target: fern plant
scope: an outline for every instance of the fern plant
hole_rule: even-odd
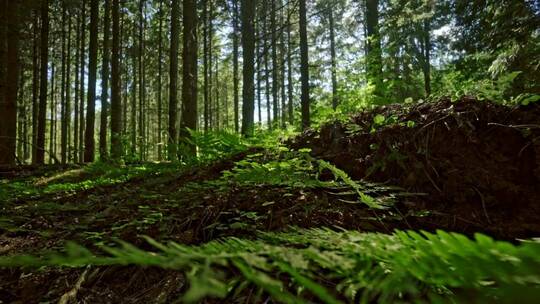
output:
[[[505,301],[512,297],[516,301],[526,301],[540,297],[540,242],[528,241],[518,245],[497,241],[478,233],[473,240],[459,234],[440,232],[434,233],[397,231],[392,235],[323,229],[302,230],[297,229],[287,233],[260,233],[256,240],[233,238],[213,241],[201,246],[188,246],[170,242],[166,245],[149,238],[145,238],[156,250],[146,251],[121,241],[118,247],[100,246],[104,253],[97,254],[79,245],[68,244],[64,253],[49,254],[42,257],[30,256],[0,257],[0,267],[24,266],[29,267],[56,266],[82,267],[89,265],[129,265],[152,266],[185,271],[191,287],[184,295],[184,301],[193,302],[209,296],[223,298],[240,294],[248,288],[260,288],[277,301],[287,303],[303,303],[308,302],[339,303],[347,301],[360,303],[431,302],[482,302]]]

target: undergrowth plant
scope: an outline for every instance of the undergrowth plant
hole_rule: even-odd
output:
[[[67,245],[64,253],[52,253],[42,256],[20,256],[0,257],[0,267],[32,267],[52,266],[75,267],[117,265],[153,266],[186,272],[190,286],[182,299],[187,302],[196,302],[206,297],[235,298],[254,289],[263,291],[277,301],[285,303],[307,303],[311,302],[332,303],[353,302],[357,303],[436,302],[503,302],[511,299],[517,302],[530,302],[540,295],[540,243],[533,241],[524,242],[518,245],[497,241],[480,234],[471,239],[459,234],[438,231],[437,233],[396,231],[393,235],[322,229],[303,230],[298,229],[288,233],[260,233],[256,240],[233,238],[221,239],[199,246],[187,246],[172,242],[163,244],[146,237],[146,241],[156,249],[147,251],[121,241],[117,247],[100,245],[102,252],[98,253],[72,243]]]
[[[365,193],[368,188],[360,182],[355,181],[345,172],[326,161],[313,158],[309,155],[310,149],[302,149],[298,151],[293,151],[284,147],[275,148],[275,154],[265,155],[261,153],[253,154],[240,161],[236,162],[233,169],[224,171],[223,175],[223,179],[245,185],[265,185],[284,186],[298,188],[332,188],[344,186],[353,190],[355,194],[359,197],[359,202],[364,204],[371,208],[380,209],[385,208],[383,199],[377,199]],[[322,180],[319,177],[324,170],[328,170],[334,175],[334,180],[330,181]]]

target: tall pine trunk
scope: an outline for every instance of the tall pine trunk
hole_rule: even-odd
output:
[[[86,49],[86,0],[82,0],[82,11],[81,15],[82,17],[81,29],[80,61],[80,89],[79,93],[80,97],[79,112],[79,140],[78,155],[79,157],[77,161],[82,163],[84,160],[84,144],[85,114],[84,110],[85,106],[85,68],[86,63],[85,59]]]
[[[47,97],[47,85],[48,63],[48,41],[49,31],[48,0],[41,0],[41,35],[40,58],[41,63],[40,66],[40,87],[39,102],[38,123],[36,161],[37,164],[44,164],[45,148],[46,117]]]
[[[107,147],[107,133],[108,125],[109,105],[108,101],[109,95],[109,87],[110,43],[110,0],[105,0],[104,7],[103,34],[103,46],[101,80],[101,108],[100,125],[99,148],[100,157],[102,160],[107,159],[108,152]]]
[[[72,19],[70,15],[68,15],[68,28],[67,35],[66,66],[66,70],[65,99],[66,105],[65,114],[66,116],[62,119],[65,124],[66,142],[66,162],[68,162],[70,157],[69,153],[72,149],[70,144],[71,140],[71,132],[70,128],[71,124],[71,87],[71,47],[72,43],[71,39],[72,25]]]
[[[233,3],[233,84],[234,106],[234,124],[235,132],[238,133],[239,131],[239,64],[238,60],[239,54],[238,38],[239,34],[238,17],[238,0],[234,0]]]
[[[285,81],[286,75],[285,62],[286,58],[285,49],[285,37],[284,33],[280,30],[280,35],[279,48],[280,54],[279,58],[280,68],[280,81],[281,103],[281,126],[285,130],[287,121],[286,92]],[[283,28],[285,20],[284,17],[284,7],[282,1],[280,0],[279,4],[281,8],[280,13],[280,28]]]
[[[424,58],[423,67],[424,83],[426,98],[431,94],[431,78],[430,71],[431,67],[430,63],[431,41],[430,33],[431,27],[429,19],[425,19],[423,26],[423,34]]]
[[[272,129],[271,105],[270,96],[270,75],[268,55],[269,48],[268,47],[268,26],[267,21],[266,14],[268,7],[267,3],[268,2],[264,1],[263,10],[264,10],[263,31],[263,48],[264,58],[265,80],[265,87],[267,123],[268,129]]]
[[[306,0],[300,0],[299,18],[300,36],[300,53],[301,65],[300,69],[301,75],[301,101],[302,123],[302,129],[304,130],[310,127],[310,112],[309,79],[309,67],[308,54],[307,31]]]
[[[91,0],[90,21],[90,31],[89,54],[89,68],[88,83],[87,106],[85,142],[84,162],[93,162],[95,157],[95,140],[94,136],[95,120],[95,108],[96,90],[97,68],[97,43],[98,33],[99,11],[99,0]]]
[[[120,90],[121,92],[120,63],[120,15],[119,0],[112,0],[113,5],[112,8],[112,47],[111,70],[111,158],[117,162],[121,160],[123,154],[122,141],[122,107]]]
[[[2,68],[1,74],[5,69],[7,77],[1,77],[4,83],[0,83],[2,87],[0,98],[0,165],[14,165],[16,157],[17,115],[17,95],[19,76],[19,51],[18,47],[19,43],[19,10],[20,0],[10,0],[1,4],[6,8],[7,15],[6,23],[1,30],[6,32],[2,36],[1,47],[7,46],[7,52],[1,54]]]
[[[256,4],[256,0],[242,0],[241,5],[242,39],[241,37],[243,52],[243,90],[242,133],[245,136],[252,136],[254,129],[254,49],[254,21]]]
[[[209,61],[208,54],[209,50],[208,41],[208,0],[202,0],[203,12],[203,75],[203,80],[204,90],[203,95],[204,111],[203,115],[204,123],[204,133],[208,132],[209,128],[208,109],[209,96],[208,81],[209,83],[208,74]]]
[[[75,77],[74,88],[75,92],[74,97],[74,115],[73,138],[74,138],[72,160],[74,162],[78,162],[79,157],[79,153],[78,149],[79,145],[79,110],[80,102],[79,104],[80,96],[80,55],[81,33],[80,29],[82,21],[82,17],[80,14],[77,19],[76,32],[76,40],[75,67]]]
[[[158,143],[157,148],[158,160],[161,161],[163,157],[162,156],[162,107],[163,103],[162,98],[162,68],[163,46],[163,37],[162,39],[163,31],[163,0],[159,0],[159,9],[158,16],[159,20],[158,39],[158,68],[157,91],[157,141]]]
[[[336,51],[335,44],[335,27],[334,16],[332,10],[333,9],[329,9],[329,21],[330,43],[330,47],[331,69],[332,91],[332,106],[334,110],[337,108],[339,102],[337,92],[338,89],[337,78]]]
[[[186,146],[185,152],[189,154],[188,158],[196,156],[196,146],[191,143],[189,129],[196,130],[197,126],[197,70],[198,72],[197,59],[198,50],[197,41],[197,0],[183,0],[183,71],[182,94],[182,114],[180,134],[180,144]]]
[[[144,56],[144,16],[143,12],[144,4],[144,0],[139,0],[139,22],[138,31],[139,29],[138,38],[138,64],[139,86],[138,84],[139,92],[139,116],[138,114],[139,122],[138,121],[139,133],[138,142],[139,148],[139,159],[144,161],[145,151],[145,108],[145,88],[144,84],[145,80],[144,69],[144,62],[143,64]]]
[[[291,26],[289,18],[287,20],[287,74],[288,82],[287,80],[288,102],[288,114],[289,124],[292,125],[294,124],[294,115],[293,94],[292,71],[292,45],[291,30]],[[288,5],[289,10],[291,9],[289,3]]]
[[[49,136],[49,164],[53,164],[53,156],[55,152],[54,149],[54,144],[56,132],[55,127],[55,118],[56,100],[55,89],[56,63],[54,59],[54,55],[52,55],[51,63],[51,86],[50,101]]]
[[[178,55],[179,41],[180,13],[179,0],[172,0],[171,3],[172,7],[171,16],[170,60],[169,81],[170,82],[169,89],[169,119],[168,150],[168,159],[172,161],[177,158],[177,130],[176,126],[177,122],[177,94],[178,72]]]
[[[279,125],[279,106],[278,93],[279,87],[278,70],[277,45],[277,34],[276,13],[277,7],[276,0],[271,0],[271,8],[270,14],[271,22],[270,26],[271,36],[271,42],[272,74],[272,90],[273,112],[273,117],[274,125],[277,126]]]
[[[67,115],[66,110],[66,95],[65,93],[67,80],[66,79],[66,70],[67,66],[66,57],[67,50],[66,41],[66,24],[67,12],[65,3],[63,1],[62,5],[61,38],[62,51],[61,58],[62,63],[61,64],[61,148],[60,152],[62,165],[67,162],[67,128],[66,119]]]
[[[37,163],[37,145],[38,123],[38,116],[39,112],[38,108],[39,92],[39,78],[39,47],[38,49],[39,41],[39,14],[36,8],[33,12],[33,25],[32,53],[32,139],[31,143],[32,157],[32,163]]]
[[[379,28],[379,13],[378,8],[379,4],[379,0],[366,0],[366,29],[367,35],[366,39],[367,45],[366,49],[367,53],[367,80],[371,82],[375,87],[375,96],[381,96],[383,92],[382,83],[382,55]]]

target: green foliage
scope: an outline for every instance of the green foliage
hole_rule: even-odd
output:
[[[181,168],[177,165],[171,164],[157,164],[149,163],[133,166],[123,166],[115,165],[105,162],[97,162],[82,167],[78,169],[56,172],[46,176],[25,178],[3,184],[0,188],[0,200],[5,202],[13,200],[18,200],[27,199],[35,196],[58,193],[69,193],[92,189],[98,187],[107,186],[124,183],[135,178],[143,178],[150,175],[157,175],[169,172],[176,172]]]
[[[82,267],[88,265],[127,265],[154,266],[185,271],[191,286],[183,299],[188,302],[195,302],[209,296],[221,298],[237,295],[249,288],[262,289],[278,301],[288,303],[309,302],[340,303],[343,299],[363,303],[378,302],[382,303],[407,302],[488,302],[509,300],[508,296],[513,296],[515,301],[530,299],[540,296],[540,242],[527,241],[517,245],[493,240],[486,236],[477,234],[473,240],[459,234],[438,231],[436,234],[398,231],[391,235],[350,231],[338,232],[326,229],[298,230],[287,233],[261,233],[256,240],[229,238],[215,241],[199,246],[188,246],[170,242],[166,245],[146,237],[147,242],[154,247],[156,251],[146,251],[121,241],[118,247],[99,246],[104,253],[98,254],[76,244],[68,244],[64,253],[51,253],[42,257],[28,256],[0,257],[0,267],[24,266],[28,267],[57,266]]]
[[[232,180],[238,183],[248,185],[269,185],[312,188],[322,186],[325,184],[316,179],[315,174],[315,167],[311,160],[304,154],[298,154],[285,150],[286,155],[280,159],[272,159],[261,162],[257,161],[257,157],[261,157],[263,154],[256,154],[249,157],[236,163],[232,170],[223,172],[223,178],[227,180]]]
[[[493,79],[480,77],[476,79],[465,75],[458,71],[450,71],[445,73],[442,79],[442,86],[436,94],[436,96],[450,96],[454,99],[458,99],[465,95],[476,96],[480,99],[485,99],[502,103],[516,103],[511,95],[511,89],[516,79],[521,73],[519,71],[501,74]]]
[[[248,147],[248,142],[239,135],[225,131],[216,131],[204,133],[205,132],[190,130],[191,140],[189,143],[195,145],[197,149],[197,162],[207,163],[207,162],[227,157],[233,154],[245,151]],[[184,152],[183,155],[187,155]],[[181,155],[182,151],[180,151]]]
[[[318,160],[319,167],[319,171],[326,169],[333,173],[334,177],[344,182],[348,186],[352,188],[357,194],[359,197],[361,202],[365,204],[371,208],[377,209],[381,209],[386,208],[382,204],[382,202],[364,193],[365,187],[355,181],[349,177],[347,173],[331,164],[323,160]]]

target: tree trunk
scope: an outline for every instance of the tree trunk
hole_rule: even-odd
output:
[[[263,38],[264,36],[263,43],[264,62],[265,76],[265,93],[266,99],[267,119],[267,123],[268,129],[272,129],[271,109],[270,94],[270,82],[269,84],[270,73],[268,61],[268,40],[267,42],[268,27],[266,15],[267,9],[267,3],[268,2],[264,1],[264,14],[265,18],[263,22]]]
[[[138,69],[136,55],[133,51],[130,56],[132,61],[132,72],[133,76],[131,92],[131,106],[130,125],[131,143],[131,147],[130,156],[135,157],[137,150],[137,128],[136,130],[137,124],[137,96],[138,76]],[[135,44],[135,42],[132,43]]]
[[[288,64],[287,70],[287,74],[288,82],[287,80],[288,98],[288,114],[289,124],[292,125],[294,124],[293,94],[292,71],[292,52],[291,27],[289,18],[288,17],[287,26],[287,66]]]
[[[242,0],[241,5],[242,36],[241,40],[243,51],[243,90],[242,133],[245,136],[252,136],[254,129],[254,71],[254,28],[253,21],[255,16],[256,0]]]
[[[261,76],[262,68],[261,64],[262,64],[261,40],[260,39],[261,35],[261,31],[260,20],[255,25],[255,29],[257,40],[256,38],[255,50],[256,58],[257,58],[256,62],[257,72],[256,70],[257,85],[256,89],[257,93],[257,101],[258,123],[258,127],[262,127],[262,119],[261,100],[262,96],[261,95],[262,81]]]
[[[379,28],[379,12],[378,10],[379,0],[366,0],[366,24],[367,38],[366,36],[367,45],[366,49],[367,53],[367,78],[375,87],[375,96],[382,96],[382,55]]]
[[[46,118],[47,96],[48,47],[49,23],[48,8],[48,0],[41,0],[41,42],[40,55],[41,59],[40,76],[40,85],[38,123],[37,143],[36,160],[36,164],[44,164],[45,146]]]
[[[80,96],[80,53],[81,35],[80,30],[82,22],[82,16],[79,16],[76,27],[76,43],[75,66],[75,80],[74,87],[75,91],[74,98],[74,116],[73,137],[74,137],[72,161],[74,162],[78,162],[79,156],[78,150],[79,144],[79,110],[80,102],[79,104]]]
[[[122,107],[120,89],[121,91],[120,66],[120,15],[119,0],[112,0],[113,5],[112,10],[112,19],[113,23],[112,28],[112,49],[111,72],[111,157],[113,160],[120,161],[123,153],[121,136],[122,138]]]
[[[99,0],[91,0],[90,23],[89,61],[88,87],[87,102],[86,127],[85,138],[85,145],[84,162],[93,162],[95,157],[95,141],[94,137],[95,119],[96,80],[97,76],[97,43],[98,33],[99,11]]]
[[[138,38],[139,42],[138,49],[138,63],[139,85],[139,147],[139,159],[144,161],[145,149],[145,130],[144,117],[145,111],[144,106],[145,102],[144,71],[143,61],[144,55],[144,16],[143,12],[144,4],[144,0],[139,0],[139,31]]]
[[[55,85],[56,67],[56,63],[54,59],[54,55],[52,55],[51,63],[51,81],[50,79],[51,85],[50,103],[49,134],[49,164],[52,164],[53,160],[54,148],[54,144],[55,128],[54,124],[55,116],[56,101],[55,96]]]
[[[84,139],[85,117],[84,107],[85,103],[85,72],[86,36],[86,0],[82,0],[82,7],[81,40],[81,47],[80,54],[81,58],[80,75],[80,89],[79,122],[79,142],[78,153],[79,157],[78,162],[84,162]]]
[[[70,128],[71,122],[71,39],[72,23],[72,19],[70,15],[68,15],[68,29],[67,33],[66,68],[66,78],[65,99],[66,104],[65,111],[65,115],[66,115],[63,119],[65,126],[66,141],[65,145],[66,155],[66,162],[70,161],[69,160],[69,151],[71,150],[70,143],[71,132]]]
[[[300,0],[299,18],[300,34],[300,38],[301,76],[301,101],[302,123],[302,129],[304,130],[310,127],[310,112],[309,79],[309,69],[308,54],[307,31],[306,3],[306,0]]]
[[[271,3],[270,19],[271,19],[270,29],[271,33],[271,46],[272,50],[271,54],[272,62],[272,90],[273,112],[273,120],[275,126],[279,126],[279,110],[278,106],[279,102],[278,97],[279,84],[278,73],[277,45],[277,34],[276,13],[277,7],[276,0],[272,0]]]
[[[108,152],[107,151],[107,139],[108,119],[109,111],[108,96],[109,84],[110,44],[110,0],[105,0],[104,7],[103,36],[103,46],[101,80],[101,107],[99,147],[100,158],[103,160],[107,159]]]
[[[182,99],[182,114],[180,134],[180,144],[186,146],[185,152],[189,154],[188,157],[196,157],[196,146],[191,143],[189,129],[193,130],[197,130],[197,73],[198,69],[197,62],[198,49],[197,42],[197,0],[183,0],[183,66]]]
[[[212,94],[213,82],[212,72],[213,62],[213,29],[214,7],[213,0],[206,0],[209,4],[208,25],[208,117],[210,129],[213,129],[214,124],[212,107],[213,103],[213,98]]]
[[[27,138],[27,125],[28,121],[27,116],[27,111],[26,92],[25,87],[26,81],[25,72],[22,68],[22,66],[19,66],[20,71],[19,72],[18,101],[18,106],[17,133],[18,137],[17,146],[17,154],[19,159],[23,163],[25,163],[28,157],[27,152],[28,143]]]
[[[280,35],[280,43],[279,48],[280,54],[279,58],[280,64],[280,81],[281,103],[281,126],[285,130],[287,121],[286,93],[285,80],[286,76],[285,63],[286,57],[284,45],[285,45],[285,36],[282,32]],[[284,28],[284,7],[282,1],[280,0],[281,13],[280,14],[280,28]]]
[[[238,25],[238,0],[234,0],[233,3],[233,83],[234,105],[234,120],[235,132],[238,133],[239,131],[239,72],[238,74],[239,67],[238,56],[239,58],[238,43],[239,30]]]
[[[329,9],[329,20],[330,42],[330,46],[331,68],[332,92],[332,106],[335,111],[339,103],[337,89],[338,91],[337,76],[336,54],[335,43],[335,24],[332,9]]]
[[[423,36],[424,44],[424,58],[423,67],[424,81],[425,91],[426,97],[430,96],[431,92],[431,88],[430,61],[431,43],[430,34],[430,19],[426,19],[424,22],[424,27],[423,31],[424,37]]]
[[[14,165],[16,156],[17,109],[17,98],[19,66],[18,60],[19,54],[18,46],[19,42],[19,10],[20,0],[10,0],[6,3],[2,0],[2,6],[6,8],[5,12],[9,12],[6,19],[6,23],[1,30],[6,32],[2,36],[1,47],[7,46],[7,52],[2,54],[2,69],[1,74],[5,70],[8,77],[2,77],[5,82],[1,84],[3,96],[0,96],[0,126],[0,165]]]
[[[66,119],[67,115],[66,110],[66,99],[65,90],[67,82],[66,77],[66,52],[66,24],[67,12],[65,2],[62,2],[62,10],[61,33],[61,43],[62,47],[61,62],[62,60],[61,67],[61,152],[60,150],[62,164],[65,164],[67,161],[67,128]]]
[[[157,125],[158,123],[157,132],[157,140],[158,144],[157,146],[158,160],[161,161],[162,159],[162,103],[162,68],[163,46],[163,41],[162,37],[163,33],[163,0],[159,0],[159,9],[158,16],[159,20],[158,39],[158,77],[157,81],[158,85],[157,92]]]
[[[11,159],[15,160],[15,156],[11,157],[8,153],[10,153],[10,146],[7,129],[11,119],[5,112],[7,106],[7,88],[6,88],[8,79],[7,74],[7,34],[9,26],[7,18],[8,6],[8,0],[0,0],[0,111],[0,166],[12,164]]]
[[[208,60],[208,54],[209,50],[208,43],[208,10],[207,6],[208,4],[207,0],[202,0],[203,2],[203,46],[203,63],[204,69],[203,73],[204,73],[203,77],[204,89],[203,95],[204,111],[203,115],[204,117],[204,132],[207,133],[209,128],[208,109],[208,69],[209,65]]]
[[[37,163],[37,145],[38,123],[38,105],[39,93],[38,89],[40,84],[39,83],[39,69],[38,42],[39,36],[38,32],[39,26],[38,21],[38,13],[37,9],[33,11],[33,39],[32,46],[33,44],[32,55],[32,149],[32,163]]]
[[[170,64],[169,79],[170,83],[169,88],[169,118],[168,151],[168,157],[171,161],[177,158],[177,145],[176,141],[177,137],[177,131],[176,127],[177,121],[177,93],[178,71],[178,59],[179,37],[179,23],[180,13],[179,0],[172,0],[171,3],[172,7],[171,18],[171,27]]]

